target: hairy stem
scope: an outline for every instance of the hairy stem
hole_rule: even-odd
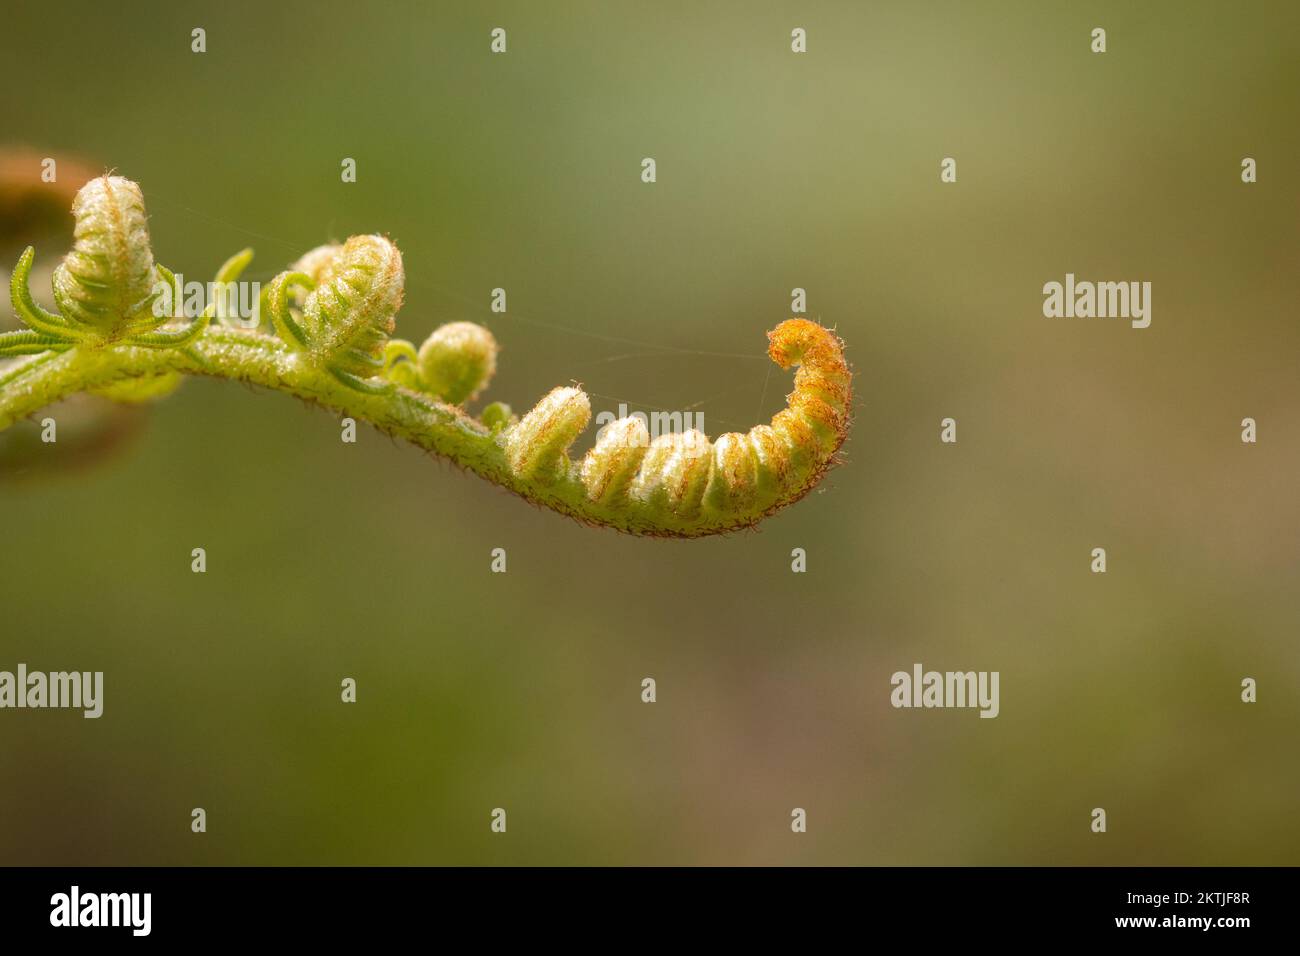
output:
[[[154,349],[123,345],[97,347],[79,346],[62,353],[37,355],[6,371],[0,395],[0,431],[49,405],[78,392],[103,389],[114,384],[173,373],[229,379],[284,392],[374,426],[383,432],[453,461],[459,465],[534,502],[585,522],[612,527],[628,533],[670,536],[695,536],[753,524],[755,519],[736,516],[674,521],[591,500],[586,494],[576,464],[567,462],[554,481],[543,487],[517,476],[509,465],[503,439],[461,409],[395,384],[376,393],[362,392],[340,381],[330,370],[310,364],[302,353],[289,350],[279,339],[263,333],[210,327],[184,349]]]
[[[131,180],[107,174],[82,186],[74,203],[74,248],[55,270],[52,291],[61,314],[47,313],[33,301],[28,286],[35,251],[21,255],[9,289],[15,312],[28,328],[0,335],[0,358],[31,356],[0,370],[0,431],[60,399],[85,391],[126,402],[152,401],[168,393],[186,375],[225,378],[280,391],[333,410],[448,459],[526,499],[584,522],[642,535],[694,537],[747,527],[807,494],[835,461],[850,420],[852,375],[835,332],[803,318],[790,318],[768,333],[768,356],[782,368],[799,367],[786,409],[745,433],[725,433],[712,442],[698,429],[669,430],[651,438],[648,417],[635,412],[600,429],[595,446],[577,463],[568,451],[591,419],[590,398],[578,387],[556,387],[520,419],[503,403],[491,404],[477,421],[458,405],[482,392],[496,371],[497,342],[488,330],[469,321],[443,324],[420,347],[392,337],[406,282],[401,253],[391,240],[373,233],[312,249],[262,291],[259,300],[277,335],[210,325],[222,300],[218,297],[181,329],[167,326],[181,317],[177,276],[153,259],[141,189]],[[233,284],[253,256],[247,248],[226,261],[217,274],[217,287]]]

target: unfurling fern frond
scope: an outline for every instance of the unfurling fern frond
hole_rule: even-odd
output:
[[[53,294],[65,320],[108,336],[124,331],[147,306],[157,279],[143,196],[137,184],[121,177],[107,175],[93,180],[79,191],[74,201],[74,246],[54,272]]]
[[[666,434],[651,440],[644,422],[632,416],[605,426],[594,448],[578,463],[569,462],[567,450],[585,426],[590,412],[588,398],[579,388],[556,388],[506,434],[504,441],[512,473],[520,481],[552,485],[566,478],[579,484],[587,503],[641,533],[689,536],[747,526],[802,496],[821,478],[846,436],[851,404],[851,377],[839,339],[827,329],[807,320],[791,319],[770,332],[769,356],[782,367],[800,366],[787,408],[775,416],[770,425],[757,425],[747,433],[726,433],[713,442],[697,430]]]
[[[282,391],[336,410],[454,461],[535,503],[589,523],[635,534],[692,537],[747,527],[803,496],[817,484],[845,439],[851,412],[851,374],[838,336],[814,322],[791,318],[769,333],[769,355],[782,369],[798,367],[787,408],[749,432],[723,434],[712,442],[696,429],[652,437],[641,417],[626,417],[602,428],[594,447],[577,462],[568,453],[592,417],[589,399],[579,386],[556,387],[520,419],[498,401],[473,418],[462,408],[486,387],[496,370],[498,346],[491,332],[471,322],[453,322],[437,329],[420,346],[392,337],[406,279],[401,254],[389,239],[368,234],[312,250],[270,282],[260,298],[273,330],[211,324],[213,306],[183,326],[174,311],[153,307],[160,288],[174,283],[171,271],[153,261],[140,187],[123,178],[106,176],[83,187],[73,208],[78,221],[74,248],[53,277],[59,313],[46,312],[34,302],[27,287],[33,252],[23,253],[11,283],[14,309],[29,328],[0,336],[0,357],[24,356],[0,371],[0,430],[71,393],[87,391],[137,403],[168,393],[184,374],[223,377]],[[234,282],[253,255],[245,249],[220,268],[217,283]]]

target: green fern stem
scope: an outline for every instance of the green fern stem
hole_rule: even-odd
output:
[[[533,502],[587,523],[640,535],[694,537],[748,527],[807,494],[836,460],[849,425],[852,376],[837,335],[818,324],[794,317],[768,332],[769,356],[783,369],[798,367],[786,409],[745,433],[727,433],[712,441],[696,430],[650,437],[644,417],[629,416],[602,428],[591,451],[575,462],[567,451],[591,420],[590,400],[580,387],[556,387],[520,419],[501,403],[490,404],[476,420],[460,404],[482,392],[495,371],[497,344],[488,329],[457,321],[439,328],[420,346],[392,337],[405,283],[402,256],[392,241],[378,235],[358,236],[310,251],[262,291],[261,305],[275,334],[225,324],[214,303],[188,322],[166,300],[176,278],[151,257],[140,188],[127,179],[105,176],[82,187],[75,205],[79,242],[60,267],[54,289],[60,312],[45,312],[27,288],[35,253],[29,248],[20,258],[10,285],[14,312],[28,328],[0,335],[0,358],[18,359],[0,370],[0,431],[75,393],[88,392],[125,402],[154,401],[171,392],[185,375],[224,378],[294,395],[423,448]],[[218,269],[217,282],[234,283],[253,255],[244,249]],[[125,204],[135,218],[119,215]]]

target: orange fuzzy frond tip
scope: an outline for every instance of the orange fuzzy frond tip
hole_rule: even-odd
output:
[[[843,354],[844,344],[835,333],[814,322],[803,319],[791,319],[783,322],[769,333],[769,357],[782,368],[798,365],[794,390],[789,397],[790,409],[798,411],[814,427],[834,432],[837,445],[843,440],[848,423],[852,393],[851,384],[852,374]]]
[[[843,343],[834,332],[810,320],[793,318],[781,323],[767,334],[769,341],[769,357],[781,367],[786,368],[798,364],[840,373],[848,374],[848,366],[843,357]]]

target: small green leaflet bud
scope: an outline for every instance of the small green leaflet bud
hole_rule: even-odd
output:
[[[615,421],[602,429],[595,445],[582,460],[580,476],[590,499],[594,501],[622,501],[628,485],[636,475],[651,442],[646,423],[640,417],[629,417]]]
[[[749,513],[754,508],[757,490],[757,463],[753,446],[745,434],[727,433],[718,437],[713,446],[713,463],[703,499],[706,510],[723,515]]]
[[[495,432],[517,422],[510,405],[502,402],[493,402],[485,407],[480,415],[480,419],[489,430]]]
[[[395,315],[402,303],[404,276],[401,254],[388,239],[376,235],[350,237],[336,258],[321,269],[325,280],[307,295],[303,308],[303,320],[310,342],[310,348],[318,363],[362,377],[371,377],[381,369],[384,345],[395,327]]]
[[[693,429],[680,433],[670,433],[658,436],[652,441],[639,469],[629,488],[629,497],[659,518],[692,519],[698,515],[701,501],[712,465],[712,445],[702,432]]]
[[[151,248],[143,197],[138,184],[121,177],[104,175],[87,183],[75,196],[72,211],[75,218],[74,246],[54,272],[53,290],[61,312],[70,321],[110,336],[126,331],[133,320],[149,304],[157,275]]]
[[[506,433],[505,446],[508,462],[515,475],[526,480],[536,480],[543,483],[553,480],[567,461],[566,451],[586,426],[590,417],[590,403],[582,389],[571,387],[557,387],[549,393],[515,426]]]
[[[495,339],[486,328],[470,322],[456,322],[442,326],[433,332],[421,346],[418,355],[418,366],[424,390],[451,404],[459,404],[474,399],[488,384],[495,372],[498,347]]]

